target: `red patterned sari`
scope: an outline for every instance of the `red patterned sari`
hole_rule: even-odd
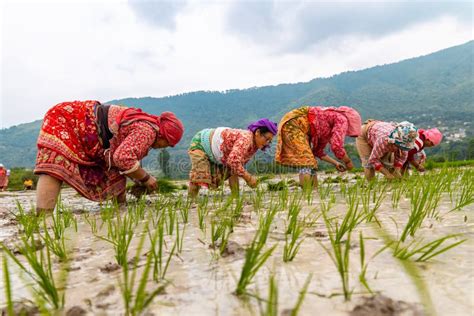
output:
[[[61,103],[50,109],[45,116],[41,130],[37,141],[38,151],[35,169],[35,174],[47,174],[65,182],[74,188],[82,195],[90,200],[99,201],[118,196],[126,191],[126,177],[119,173],[119,169],[115,167],[108,168],[105,162],[103,149],[100,143],[97,128],[95,121],[94,107],[99,101],[75,101]]]

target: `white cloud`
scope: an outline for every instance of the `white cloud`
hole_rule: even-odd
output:
[[[163,96],[198,90],[222,90],[291,82],[307,81],[317,77],[328,76],[344,71],[359,69],[421,55],[472,40],[472,21],[442,16],[407,27],[400,31],[375,37],[362,34],[351,34],[341,39],[326,38],[313,43],[303,50],[279,53],[269,50],[267,46],[237,37],[225,27],[231,4],[224,2],[189,2],[180,10],[169,11],[171,24],[159,25],[147,22],[127,2],[107,1],[91,2],[3,3],[2,38],[1,128],[41,118],[48,108],[61,101],[79,99],[96,99],[104,101],[123,97]],[[282,31],[282,36],[291,37],[291,29]]]

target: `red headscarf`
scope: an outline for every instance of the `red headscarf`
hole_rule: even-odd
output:
[[[124,124],[127,125],[133,122],[138,120],[142,120],[150,122],[154,124],[159,128],[158,132],[158,136],[166,139],[172,148],[181,140],[184,131],[184,127],[181,121],[176,117],[174,113],[170,112],[164,112],[159,116],[154,115],[143,112],[141,109],[133,108],[129,108],[125,110],[117,117],[116,122],[119,126]]]

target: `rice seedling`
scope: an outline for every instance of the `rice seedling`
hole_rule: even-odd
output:
[[[439,203],[439,199],[440,193],[434,193],[435,187],[429,185],[421,184],[421,185],[413,187],[410,196],[411,210],[408,221],[402,233],[400,240],[404,242],[409,235],[413,237],[418,229],[420,228],[424,220],[429,214],[433,214],[438,203]]]
[[[54,233],[55,238],[58,239],[64,234],[65,229],[70,227],[73,225],[76,232],[77,232],[77,220],[74,215],[70,210],[66,208],[60,199],[59,199],[56,207],[56,211],[51,215],[52,223],[52,229]]]
[[[302,243],[304,240],[302,237],[300,240],[300,238],[304,231],[304,223],[302,224],[298,224],[292,229],[290,234],[287,234],[285,234],[285,243],[283,253],[283,261],[286,262],[292,261],[296,256]],[[290,240],[289,235],[292,236]]]
[[[268,183],[267,186],[267,190],[271,192],[281,191],[287,189],[288,187],[285,181],[283,180],[280,181],[276,183]]]
[[[226,219],[222,220],[217,219],[219,218],[215,218],[211,220],[211,247],[214,249],[218,248],[217,247],[217,241],[221,238],[226,235],[226,232],[228,232],[228,228],[227,221]],[[224,248],[225,250],[225,245]]]
[[[83,217],[84,221],[88,224],[91,230],[92,234],[96,235],[98,230],[97,223],[97,219],[95,215],[96,214],[90,214],[92,213],[88,212],[83,215]]]
[[[177,252],[180,253],[181,253],[183,248],[184,238],[185,233],[187,224],[185,222],[181,231],[180,233],[179,223],[180,222],[176,221],[176,238]]]
[[[304,284],[302,289],[299,292],[298,298],[296,303],[294,307],[293,307],[291,311],[290,316],[297,316],[306,295],[308,287],[311,281],[312,276],[310,273],[307,278]]]
[[[331,243],[332,248],[332,252],[321,244],[321,245],[328,254],[335,265],[341,278],[343,293],[345,300],[350,300],[353,291],[349,289],[349,271],[350,249],[350,240],[351,234],[349,233],[344,243],[340,243],[335,242],[334,235],[332,231],[329,235]]]
[[[258,177],[257,181],[259,184],[261,183],[268,182],[266,181],[270,180],[274,178],[274,175],[270,174],[265,174],[267,175],[263,175],[259,177]]]
[[[352,186],[350,185],[345,182],[341,182],[339,185],[341,195],[344,197],[345,197],[349,186],[350,187]],[[358,187],[362,187],[363,184],[358,181],[357,182],[356,186]],[[329,185],[333,182],[328,182],[325,184]]]
[[[474,176],[472,170],[467,170],[462,176],[460,180],[460,187],[457,195],[455,201],[455,207],[451,211],[457,210],[474,203],[474,180],[473,182]]]
[[[260,315],[269,316],[278,316],[278,285],[274,274],[271,274],[269,281],[268,292],[268,296],[266,300],[266,307],[264,311],[262,306],[260,301],[259,300]]]
[[[366,188],[362,190],[361,195],[361,199],[364,212],[366,215],[366,221],[371,223],[374,219],[377,223],[378,221],[375,215],[376,212],[380,207],[386,195],[387,188],[387,184],[381,186],[379,185],[375,185],[374,182],[370,182]]]
[[[26,238],[21,238],[23,243],[22,252],[28,265],[26,266],[20,262],[12,252],[2,243],[1,243],[4,253],[13,260],[13,262],[37,285],[32,288],[38,301],[38,306],[44,306],[45,301],[49,306],[48,308],[56,311],[62,309],[65,303],[65,299],[64,292],[59,290],[59,288],[63,288],[67,279],[67,271],[63,265],[57,282],[55,279],[52,271],[53,264],[48,246],[38,252],[33,242]]]
[[[304,231],[305,226],[305,222],[301,223],[299,220],[299,215],[301,212],[302,208],[300,204],[301,200],[301,195],[297,193],[293,195],[287,217],[287,225],[285,235],[285,243],[283,253],[283,261],[285,262],[292,261],[295,257],[298,252],[302,242],[303,242],[303,239],[299,240]],[[291,236],[291,239],[288,237]]]
[[[163,194],[172,193],[178,190],[180,188],[171,181],[166,179],[160,178],[161,179],[157,179],[158,188],[157,191],[158,193]]]
[[[259,221],[259,227],[251,243],[246,250],[245,259],[235,293],[238,296],[245,294],[247,286],[251,283],[256,274],[270,256],[276,247],[275,245],[262,252],[267,240],[271,225],[275,216],[278,211],[278,207],[272,207],[265,215],[261,215]]]
[[[362,285],[366,288],[369,293],[373,294],[373,292],[368,284],[366,276],[368,265],[365,261],[365,247],[364,240],[362,232],[359,232],[359,236],[360,256],[360,261],[361,271],[359,275],[359,280]]]
[[[99,212],[102,223],[100,228],[106,223],[108,223],[114,218],[116,213],[119,211],[119,207],[117,201],[113,200],[111,201],[107,201],[104,206],[104,204],[101,204],[101,207]]]
[[[3,255],[3,276],[5,291],[5,296],[7,305],[6,309],[7,313],[8,316],[12,316],[16,315],[14,313],[12,297],[11,285],[9,268],[7,256]]]
[[[462,235],[458,234],[452,234],[437,239],[428,243],[424,244],[421,242],[417,242],[414,240],[405,246],[401,241],[396,242],[393,252],[394,256],[402,260],[407,260],[417,255],[419,256],[413,261],[420,262],[424,262],[429,260],[461,244],[468,239],[463,239],[459,241],[453,243],[444,247],[441,247],[444,242],[450,239],[456,238]]]
[[[51,220],[52,220],[51,225],[51,229],[54,235],[55,240],[56,239],[61,239],[64,235],[66,228],[66,223],[64,222],[64,218],[62,214],[58,211],[52,213]],[[44,224],[45,228],[46,230],[46,224],[45,226]]]
[[[133,219],[131,213],[126,213],[122,216],[117,209],[115,219],[108,219],[107,223],[108,231],[107,237],[96,235],[99,238],[113,245],[115,252],[115,256],[117,263],[122,267],[127,264],[128,258],[128,251],[131,241],[133,237]]]
[[[199,200],[197,209],[198,217],[199,227],[201,230],[201,231],[205,232],[205,219],[209,211],[208,206],[209,201],[208,196],[204,196]]]
[[[41,238],[42,238],[46,247],[58,257],[60,261],[66,261],[68,258],[68,251],[66,248],[64,231],[59,238],[55,238],[55,236],[53,237],[49,232],[46,222],[46,218],[44,218],[43,227],[43,234],[40,234]]]
[[[287,187],[286,184],[278,191],[279,201],[279,203],[282,208],[286,208],[288,204],[289,195],[289,191],[288,186]]]
[[[232,213],[232,218],[235,219],[239,219],[241,216],[244,204],[245,198],[245,197],[243,194],[242,196],[238,196],[233,199],[231,199],[231,203],[233,201],[235,201],[234,208],[233,206]]]
[[[318,192],[320,197],[320,201],[327,201],[329,202],[328,206],[336,203],[336,198],[334,194],[334,187],[333,185],[329,183],[324,183],[326,184],[320,184],[318,187]]]
[[[179,209],[180,215],[181,215],[181,219],[184,224],[187,224],[189,221],[189,211],[190,209],[192,204],[192,200],[188,199],[183,199],[182,195],[177,201],[176,204],[176,208]]]
[[[21,204],[17,200],[16,202],[18,212],[17,214],[13,214],[16,220],[20,225],[23,231],[24,236],[28,239],[33,239],[34,234],[39,232],[40,222],[43,219],[44,215],[36,216],[35,212],[31,211],[28,213],[25,212]]]
[[[263,205],[263,202],[264,192],[259,185],[254,191],[251,196],[252,197],[252,201],[253,207],[256,212],[259,212]]]
[[[121,291],[125,309],[125,315],[141,315],[146,308],[150,305],[155,297],[161,293],[163,293],[167,284],[160,285],[151,292],[147,292],[147,285],[152,265],[152,255],[148,255],[143,269],[144,269],[138,282],[138,285],[135,290],[135,283],[137,276],[137,270],[136,266],[130,276],[129,266],[127,265],[123,266],[122,273],[122,278],[119,282],[119,286]],[[141,238],[134,258],[134,262],[138,262],[140,260],[145,234],[143,234]]]
[[[307,203],[307,205],[312,205],[313,201],[313,195],[314,189],[313,184],[311,181],[307,181],[303,183],[302,191]]]
[[[148,224],[148,234],[149,240],[151,244],[151,250],[150,252],[153,259],[153,279],[157,282],[165,279],[166,274],[172,257],[177,246],[181,242],[182,245],[182,238],[180,241],[176,240],[169,254],[168,258],[165,263],[164,253],[165,251],[165,244],[164,233],[165,225],[163,217],[161,217],[155,231],[153,235],[152,232]]]
[[[395,183],[393,184],[392,185],[392,189],[391,204],[393,209],[397,209],[399,205],[400,200],[403,195],[406,191],[406,185],[405,185],[401,183]]]
[[[176,223],[178,222],[176,212],[172,205],[167,207],[166,212],[167,216],[165,217],[167,232],[168,235],[172,235],[174,230],[175,225],[175,221]]]
[[[144,196],[139,197],[134,203],[129,203],[132,205],[128,206],[128,211],[130,214],[131,218],[133,221],[135,226],[139,224],[139,222],[145,219],[145,212],[147,204],[146,203],[146,197]]]
[[[348,209],[340,223],[336,222],[333,230],[335,234],[335,242],[340,243],[344,237],[349,234],[366,218],[366,214],[359,208],[360,204],[359,200],[359,196],[356,189],[348,192],[347,196],[348,204]],[[331,226],[333,225],[331,220],[327,216],[327,212],[323,211],[323,217],[325,218],[325,222]]]
[[[318,220],[322,215],[321,211],[320,213],[316,208],[313,208],[309,213],[304,216],[303,221],[305,223],[305,227],[310,228],[315,226]]]
[[[157,225],[159,220],[164,216],[169,201],[165,198],[162,196],[158,195],[158,197],[155,202],[153,207],[153,211],[148,214],[152,214],[150,218],[153,224],[153,227]]]
[[[438,218],[439,212],[437,208],[441,200],[442,194],[443,192],[441,187],[444,185],[440,182],[436,183],[431,183],[429,191],[430,193],[428,208],[428,213],[427,215],[432,218]]]
[[[302,209],[301,202],[302,198],[302,194],[297,192],[296,192],[292,194],[290,202],[288,209],[287,219],[298,217]]]
[[[332,249],[332,252],[327,248],[319,241],[320,244],[323,248],[328,254],[335,265],[337,269],[340,276],[345,300],[350,300],[353,291],[349,289],[349,273],[350,251],[350,247],[351,235],[352,229],[348,229],[350,226],[345,224],[344,229],[347,229],[343,234],[341,231],[341,226],[337,223],[333,225],[327,215],[325,210],[323,210],[323,216],[326,226]],[[342,235],[346,237],[345,242],[341,242]]]

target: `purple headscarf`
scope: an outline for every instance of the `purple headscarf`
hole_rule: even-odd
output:
[[[264,127],[267,128],[269,132],[273,134],[274,136],[277,135],[278,130],[277,125],[275,122],[273,122],[266,118],[264,118],[250,124],[248,127],[248,130],[252,131],[254,134],[257,129]],[[264,147],[263,146],[262,150],[266,150],[270,146],[268,145]]]
[[[258,128],[266,127],[274,136],[278,133],[277,124],[273,122],[266,118],[264,118],[250,124],[248,127],[248,129],[254,133]]]

